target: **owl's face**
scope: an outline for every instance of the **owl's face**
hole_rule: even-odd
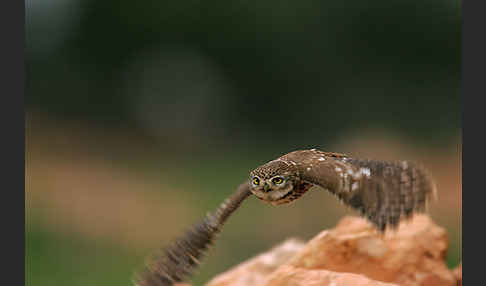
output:
[[[298,184],[298,178],[292,175],[292,171],[288,170],[288,166],[279,161],[272,161],[250,172],[250,179],[251,192],[257,197],[262,200],[272,204],[277,205],[290,202],[295,195],[295,188]]]
[[[262,177],[255,175],[250,178],[251,188],[252,193],[259,198],[272,204],[276,205],[288,202],[286,199],[292,192],[294,188],[294,183],[292,179],[286,176],[279,175],[271,177]]]

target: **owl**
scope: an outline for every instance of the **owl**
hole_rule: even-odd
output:
[[[293,202],[314,186],[328,191],[335,196],[344,204],[356,210],[382,231],[387,227],[393,228],[397,226],[402,217],[408,217],[415,212],[424,212],[429,196],[436,195],[436,187],[430,175],[421,167],[409,161],[392,162],[352,158],[346,155],[312,149],[295,151],[271,161],[257,168],[250,172],[250,190],[259,199],[274,205],[284,204]]]
[[[243,201],[253,194],[256,198],[273,205],[287,204],[295,201],[312,188],[326,190],[337,197],[342,203],[358,211],[359,214],[365,217],[380,231],[384,231],[387,227],[395,228],[403,217],[408,217],[417,212],[423,212],[431,195],[436,196],[435,184],[427,171],[418,165],[407,161],[393,162],[353,158],[343,154],[310,149],[291,152],[258,167],[249,173],[249,180],[242,183],[232,195],[223,202],[215,212],[209,214],[200,222],[191,228],[160,254],[154,256],[143,273],[135,281],[136,286],[169,286],[183,281],[190,276],[226,221],[239,207]]]

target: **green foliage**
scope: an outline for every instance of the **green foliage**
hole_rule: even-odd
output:
[[[132,286],[130,278],[136,266],[141,262],[141,258],[113,246],[105,242],[92,241],[70,234],[48,231],[37,225],[30,225],[26,231],[26,244],[25,271],[26,285],[38,286],[59,285],[69,285],[73,286],[96,285],[116,286],[123,285]]]

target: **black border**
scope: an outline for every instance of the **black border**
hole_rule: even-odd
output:
[[[2,36],[0,46],[1,52],[0,65],[2,70],[0,83],[2,99],[0,115],[2,152],[1,160],[3,168],[1,173],[2,183],[0,215],[2,223],[2,253],[4,284],[21,285],[20,282],[25,281],[25,173],[25,135],[24,82],[25,77],[24,68],[25,0],[0,1],[0,32]],[[12,278],[13,282],[6,282],[7,278]]]
[[[463,158],[462,173],[463,183],[462,246],[462,252],[461,263],[463,263],[464,249],[464,229],[465,223],[471,226],[465,227],[472,232],[475,228],[474,234],[467,236],[466,243],[470,249],[476,248],[478,250],[469,252],[466,272],[472,286],[475,281],[481,281],[484,270],[479,270],[483,265],[481,261],[482,252],[478,247],[483,245],[486,238],[483,234],[484,216],[482,212],[483,207],[481,197],[486,190],[484,182],[485,174],[485,168],[479,164],[484,163],[486,143],[484,137],[486,121],[483,100],[486,94],[484,86],[486,82],[485,61],[486,46],[484,36],[484,28],[486,24],[484,20],[484,1],[467,1],[463,0],[457,3],[461,8],[462,27],[461,72],[462,116]],[[465,132],[470,135],[464,144]],[[476,255],[476,263],[474,263],[474,255]],[[464,175],[464,170],[468,171]]]

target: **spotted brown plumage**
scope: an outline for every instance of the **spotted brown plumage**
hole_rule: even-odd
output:
[[[136,286],[170,286],[177,282],[182,282],[190,276],[224,224],[232,214],[251,193],[261,200],[276,205],[294,202],[314,186],[324,189],[335,195],[341,202],[356,210],[382,231],[388,227],[395,228],[403,217],[409,217],[415,212],[424,212],[429,196],[437,192],[431,176],[423,168],[414,163],[406,161],[393,162],[353,158],[343,154],[310,149],[294,151],[262,165],[250,172],[250,178],[238,187],[234,194],[225,200],[214,213],[209,214],[199,223],[195,225],[160,254],[152,257],[145,270],[135,280]]]
[[[406,161],[393,162],[353,158],[344,154],[320,151],[316,149],[300,150],[289,153],[267,163],[250,172],[251,192],[260,199],[275,205],[293,202],[313,186],[317,186],[329,191],[345,204],[355,209],[363,216],[369,219],[381,232],[388,226],[392,228],[396,227],[402,217],[407,217],[416,212],[424,212],[429,196],[435,193],[435,186],[432,179],[425,169],[414,163]],[[282,178],[283,182],[279,184],[273,183],[272,179],[277,177]]]

